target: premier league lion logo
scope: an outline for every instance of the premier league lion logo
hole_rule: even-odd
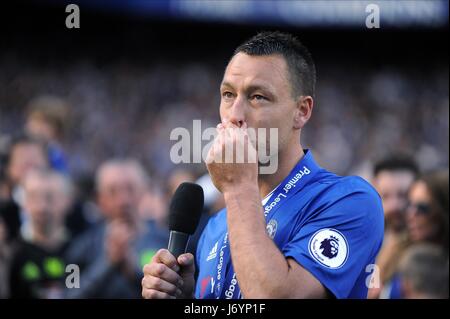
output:
[[[320,249],[322,249],[322,255],[323,255],[331,259],[337,256],[339,249],[339,239],[331,235],[329,238],[325,238],[321,243],[320,245]]]
[[[332,269],[338,269],[344,265],[349,255],[349,248],[347,240],[342,233],[335,229],[331,228],[325,228],[319,230],[313,234],[309,242],[309,253],[317,262],[326,267]]]

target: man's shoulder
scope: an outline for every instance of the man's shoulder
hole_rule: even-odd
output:
[[[323,178],[319,178],[311,185],[305,191],[309,193],[310,199],[307,206],[312,215],[317,216],[319,213],[323,218],[323,214],[333,215],[332,218],[342,218],[342,220],[352,220],[363,219],[368,222],[378,222],[383,223],[383,211],[381,198],[375,189],[365,180],[358,176],[339,176],[331,173],[323,174]],[[299,197],[303,194],[297,194]]]
[[[362,197],[361,196],[377,201],[382,201],[379,195],[372,185],[362,178],[363,177],[353,175],[349,176],[340,176],[329,172],[325,172],[322,176],[318,178],[312,186],[318,188],[321,196],[331,196],[336,200],[342,198],[351,198],[354,196]]]

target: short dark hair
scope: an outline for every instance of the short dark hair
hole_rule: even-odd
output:
[[[29,119],[33,118],[42,120],[52,127],[55,131],[58,138],[64,137],[67,132],[69,116],[70,106],[65,100],[56,96],[48,95],[44,95],[33,98],[28,104],[27,107],[28,114],[27,115]]]
[[[414,160],[410,157],[403,155],[394,155],[381,160],[375,164],[374,169],[374,173],[375,178],[381,171],[397,171],[404,170],[412,173],[415,179],[419,173],[419,169],[417,165]]]
[[[39,140],[36,140],[38,139],[32,137],[25,133],[20,133],[18,134],[13,136],[10,141],[7,147],[6,153],[4,159],[3,158],[5,168],[9,166],[10,164],[12,153],[15,148],[20,145],[26,144],[27,145],[35,145],[41,149],[43,155],[47,162],[49,162],[49,159],[46,146]]]
[[[448,281],[449,277],[448,258],[448,251],[443,250],[440,246],[427,243],[419,243],[410,247],[402,256],[399,267],[399,272],[402,278],[410,283],[415,291],[419,293],[425,294],[429,297],[436,298],[448,298],[449,288]]]
[[[290,34],[274,31],[276,32],[261,32],[238,46],[234,52],[233,56],[241,52],[251,56],[280,55],[284,58],[287,64],[294,97],[301,95],[307,95],[314,96],[316,79],[316,71],[314,62],[308,49],[295,37]]]

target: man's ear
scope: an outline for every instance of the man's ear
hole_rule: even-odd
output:
[[[294,114],[294,118],[293,127],[296,129],[302,129],[306,123],[307,123],[311,116],[314,102],[313,98],[310,96],[299,96],[297,100],[296,110],[295,110]]]

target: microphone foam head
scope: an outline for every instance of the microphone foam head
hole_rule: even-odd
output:
[[[204,204],[204,195],[202,187],[195,183],[185,182],[178,187],[173,196],[170,204],[168,220],[169,218],[169,229],[172,230],[192,235],[196,229],[200,219]]]

